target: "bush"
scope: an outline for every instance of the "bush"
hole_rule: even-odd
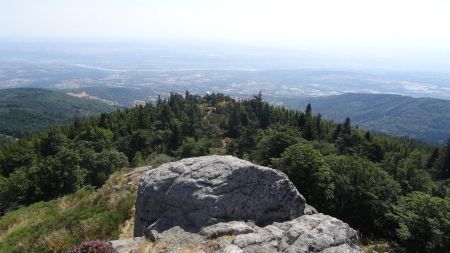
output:
[[[327,207],[329,201],[333,196],[334,186],[332,181],[333,175],[331,169],[328,167],[319,151],[315,150],[311,145],[300,143],[289,147],[282,153],[281,158],[273,158],[274,167],[286,173],[290,179],[298,189],[305,197],[308,202],[320,210],[322,210]]]
[[[262,137],[257,144],[256,147],[254,156],[259,163],[266,166],[271,164],[271,158],[280,158],[281,154],[290,146],[302,141],[301,134],[297,128],[284,126],[280,126],[267,129],[262,133]]]
[[[363,232],[374,234],[380,234],[385,232],[385,214],[396,200],[400,192],[400,188],[398,184],[389,174],[372,162],[357,157],[337,156],[326,156],[326,162],[333,171],[334,175],[333,179],[334,183],[334,195],[332,201],[326,204],[328,207],[327,213],[342,219]]]
[[[419,192],[415,192],[409,195],[401,197],[396,205],[393,206],[387,216],[391,220],[396,224],[395,236],[407,252],[447,252],[450,247],[450,200],[431,196],[427,194]]]
[[[174,158],[169,156],[165,154],[161,154],[153,153],[147,157],[145,161],[145,164],[155,168],[165,163],[171,162],[174,161]]]
[[[86,242],[69,250],[68,253],[116,253],[115,249],[108,243],[103,241],[95,240],[96,241],[92,241]]]
[[[200,143],[196,141],[192,138],[188,137],[183,142],[183,143],[176,152],[180,158],[184,158],[191,157],[208,155],[209,151],[207,147],[201,143]]]

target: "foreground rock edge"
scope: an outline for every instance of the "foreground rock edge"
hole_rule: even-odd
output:
[[[311,215],[304,215],[290,221],[272,224],[264,227],[259,227],[250,222],[235,221],[220,223],[205,227],[198,234],[186,231],[179,227],[174,227],[161,233],[154,233],[157,242],[150,242],[143,237],[112,241],[113,247],[120,253],[130,253],[135,251],[139,248],[150,248],[157,251],[152,252],[177,252],[188,249],[192,252],[243,252],[247,253],[270,252],[287,252],[292,253],[296,252],[349,253],[359,253],[363,252],[357,245],[358,236],[356,231],[347,224],[330,216],[322,214],[315,214]]]
[[[305,200],[283,173],[266,167],[259,166],[231,156],[206,156],[181,160],[177,162],[164,164],[156,169],[145,172],[140,181],[136,206],[136,223],[140,219],[140,215],[146,214],[155,215],[151,223],[135,225],[135,238],[112,241],[113,247],[120,253],[131,253],[142,247],[151,248],[152,252],[178,252],[186,247],[192,252],[316,252],[328,253],[333,252],[351,253],[364,252],[357,246],[358,234],[349,225],[328,215],[320,214],[312,207],[306,204]],[[257,215],[255,218],[245,214],[234,220],[221,216],[215,218],[214,206],[215,200],[227,199],[233,203],[233,198],[227,198],[226,194],[242,197],[253,205],[258,205],[259,195],[254,193],[262,191],[266,194],[274,189],[279,191],[280,185],[293,204],[287,205],[288,215],[271,215],[269,220]],[[207,208],[200,220],[191,221],[197,216],[188,216],[192,206]],[[184,203],[179,197],[189,197],[195,203],[187,208],[182,205],[165,205],[169,203]],[[282,202],[287,200],[276,196],[263,203],[273,204],[274,200]],[[159,200],[163,207],[159,206],[155,212],[150,209],[155,207]],[[249,189],[248,184],[253,188],[249,194],[243,194]],[[233,186],[224,191],[222,185]],[[252,176],[250,181],[245,181],[246,176]],[[146,200],[154,205],[145,205]],[[258,181],[259,177],[263,178],[262,183]],[[263,191],[256,188],[263,186]],[[239,191],[243,185],[245,190]],[[177,215],[167,215],[173,212]],[[146,239],[142,237],[145,231]]]

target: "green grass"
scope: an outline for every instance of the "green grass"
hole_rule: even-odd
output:
[[[133,216],[133,210],[136,193],[136,185],[130,183],[132,179],[124,176],[126,171],[122,171],[113,175],[104,186],[96,191],[89,188],[82,189],[75,193],[62,198],[46,202],[40,202],[17,210],[7,214],[0,219],[0,252],[64,252],[71,247],[82,242],[96,239],[103,240],[111,240],[119,237],[122,224]]]

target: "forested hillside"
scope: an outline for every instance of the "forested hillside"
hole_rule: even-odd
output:
[[[29,88],[18,88],[16,89],[6,89],[0,90],[0,145],[3,140],[9,139],[6,136],[21,138],[31,133],[45,130],[51,125],[59,125],[67,122],[71,120],[75,117],[83,118],[84,117],[97,115],[103,112],[107,112],[115,110],[115,108],[100,102],[72,97],[61,93],[43,89]]]
[[[304,112],[271,106],[263,101],[260,94],[249,100],[236,101],[222,94],[212,94],[203,97],[187,93],[183,95],[172,93],[168,99],[160,99],[154,104],[104,114],[83,122],[76,120],[71,123],[6,145],[0,149],[0,211],[7,214],[0,221],[0,232],[6,242],[11,242],[11,237],[20,234],[23,241],[45,240],[44,235],[27,236],[25,229],[33,231],[33,226],[12,232],[7,219],[18,214],[13,210],[43,200],[50,200],[91,187],[98,187],[104,184],[109,175],[123,167],[165,162],[175,159],[210,154],[229,154],[281,170],[286,173],[308,202],[320,211],[340,218],[359,230],[364,240],[377,239],[387,240],[397,252],[445,252],[450,246],[450,144],[440,147],[406,139],[385,136],[353,129],[350,118],[339,124],[324,120],[318,115],[314,115],[311,106],[307,106]],[[20,245],[5,244],[1,241],[0,248],[8,246],[8,250],[20,249]],[[30,246],[43,250],[40,245]],[[75,244],[80,241],[67,242]]]
[[[441,99],[431,98],[414,98],[405,96],[385,94],[367,94],[350,93],[346,94],[333,96],[291,99],[286,101],[285,105],[291,108],[304,108],[310,101],[317,113],[321,113],[324,117],[338,122],[343,120],[347,117],[351,118],[354,124],[364,129],[399,136],[408,136],[412,138],[438,143],[443,143],[450,135],[450,101]]]

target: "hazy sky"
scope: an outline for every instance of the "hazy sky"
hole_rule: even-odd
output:
[[[0,38],[13,39],[69,39],[78,38],[100,40],[183,40],[227,42],[286,47],[325,47],[334,46],[408,48],[439,51],[444,48],[450,49],[450,0],[269,0],[41,0],[0,0]]]

